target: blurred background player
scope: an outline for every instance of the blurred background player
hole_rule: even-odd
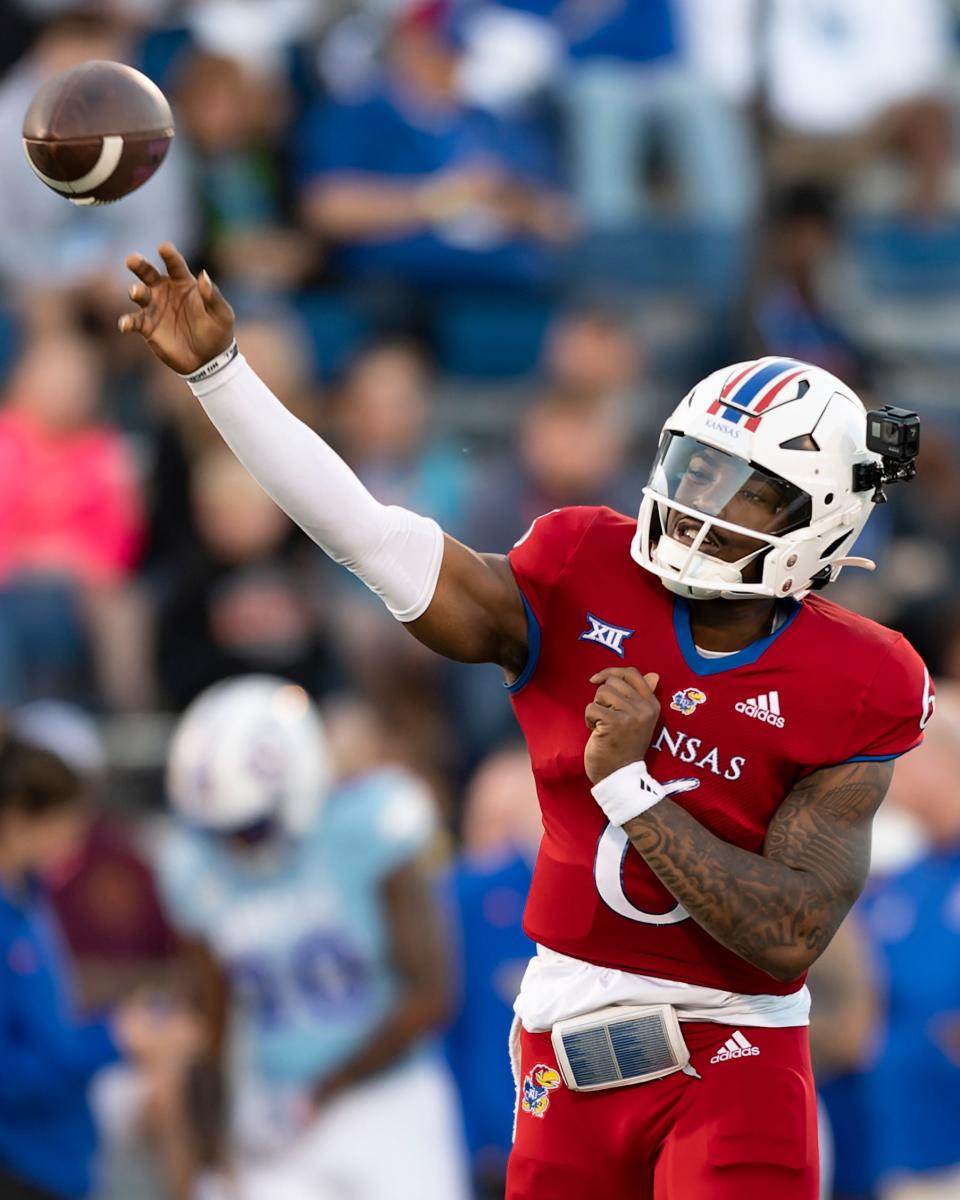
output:
[[[436,831],[431,801],[419,782],[395,770],[365,770],[332,784],[323,728],[305,691],[280,678],[253,676],[226,681],[206,691],[188,708],[173,738],[169,768],[170,798],[183,823],[170,837],[160,858],[167,900],[185,937],[192,941],[201,992],[209,997],[210,1044],[223,1055],[225,1073],[237,1085],[222,1145],[222,1178],[209,1172],[202,1195],[261,1200],[349,1195],[360,1200],[464,1197],[456,1101],[451,1081],[430,1040],[450,1008],[443,925],[422,860]]]

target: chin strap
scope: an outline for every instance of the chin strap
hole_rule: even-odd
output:
[[[764,548],[751,552],[736,562],[731,563],[705,554],[698,548],[708,529],[706,521],[693,546],[687,546],[663,533],[658,540],[653,556],[655,562],[660,566],[676,570],[686,576],[687,581],[682,583],[667,576],[661,577],[661,581],[667,589],[684,598],[692,600],[708,600],[736,594],[736,585],[742,582],[744,568],[762,553]],[[706,576],[713,587],[698,586],[698,575]]]

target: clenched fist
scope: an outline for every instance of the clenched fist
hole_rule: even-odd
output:
[[[585,772],[594,785],[626,764],[642,760],[648,748],[659,718],[660,704],[654,693],[660,678],[655,672],[643,675],[635,668],[614,667],[603,670],[592,677],[589,682],[598,685],[594,700],[585,708],[585,721],[591,733],[584,752]]]

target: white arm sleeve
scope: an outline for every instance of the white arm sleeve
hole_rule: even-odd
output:
[[[443,534],[436,522],[397,506],[383,506],[372,496],[345,462],[312,430],[287,410],[232,346],[228,352],[185,379],[231,450],[271,497],[330,557],[356,575],[382,599],[395,618],[406,623],[422,615],[432,600],[439,575],[443,551]]]

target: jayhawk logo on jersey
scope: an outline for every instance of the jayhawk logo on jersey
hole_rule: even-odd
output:
[[[537,1118],[542,1118],[547,1110],[550,1102],[549,1092],[559,1087],[561,1083],[560,1075],[556,1070],[544,1064],[537,1064],[524,1078],[521,1105],[522,1110]]]
[[[678,691],[673,694],[670,707],[685,716],[695,712],[698,706],[706,702],[707,696],[703,691],[692,687]]]

